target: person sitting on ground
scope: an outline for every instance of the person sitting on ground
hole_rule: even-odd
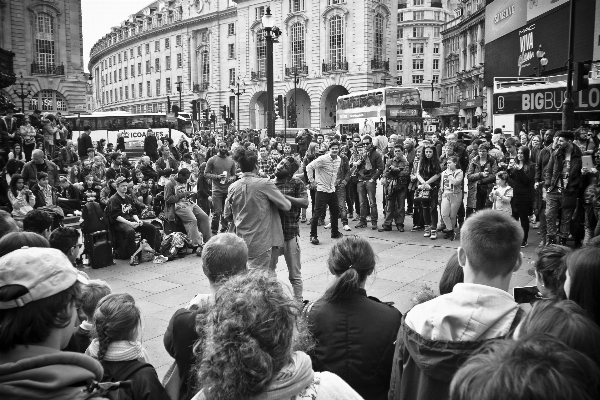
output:
[[[111,294],[102,298],[97,305],[93,317],[93,326],[91,332],[92,340],[85,353],[100,362],[104,370],[103,382],[131,381],[131,386],[119,389],[116,398],[126,398],[134,400],[170,400],[168,395],[161,383],[153,366],[147,362],[150,358],[139,340],[142,336],[142,329],[141,313],[132,296],[128,294]]]
[[[66,215],[73,214],[77,211],[81,211],[81,195],[78,188],[71,184],[68,180],[66,176],[59,176],[59,184],[57,188],[57,204],[63,211]]]
[[[374,297],[368,297],[364,288],[367,279],[375,270],[376,260],[374,252],[367,240],[357,236],[349,236],[342,239],[332,247],[327,263],[329,271],[337,278],[321,298],[314,303],[308,302],[304,309],[310,331],[317,342],[314,352],[310,353],[314,371],[330,371],[339,376],[365,399],[380,399],[386,397],[389,387],[393,355],[393,346],[401,322],[402,314],[392,306],[382,303]]]
[[[172,317],[164,335],[164,346],[167,351],[175,360],[179,376],[179,399],[189,400],[194,396],[195,380],[192,371],[195,359],[192,350],[199,337],[198,333],[205,327],[201,324],[197,324],[199,314],[201,316],[208,311],[214,300],[214,294],[227,279],[238,274],[246,273],[247,269],[246,265],[247,261],[248,251],[246,244],[242,239],[231,233],[224,233],[213,237],[206,242],[202,254],[202,268],[209,281],[211,294],[200,294],[193,298],[186,308],[179,309]]]
[[[553,244],[551,244],[540,249],[537,255],[538,257],[534,265],[534,271],[536,279],[536,285],[541,294],[543,299],[552,299],[561,300],[566,298],[563,286],[566,278],[566,268],[564,261],[567,255],[571,253],[571,249],[567,247]]]
[[[27,232],[33,232],[38,234],[48,239],[51,231],[52,223],[52,219],[48,213],[42,210],[32,210],[27,214],[23,220],[23,230]]]
[[[48,184],[52,187],[58,184],[58,167],[51,161],[45,159],[44,151],[37,149],[32,151],[32,160],[23,166],[22,173],[25,182],[31,188],[38,183],[38,173],[43,172],[47,174]]]
[[[464,283],[455,284],[451,292],[416,306],[407,313],[397,337],[389,399],[447,399],[450,379],[469,353],[474,352],[487,340],[506,336],[516,328],[522,316],[523,312],[508,291],[512,274],[520,268],[523,258],[520,250],[523,234],[521,227],[510,215],[492,210],[482,210],[465,221],[461,236],[461,245],[458,249],[458,260],[464,272]]]
[[[600,398],[600,369],[588,356],[570,348],[559,340],[549,335],[540,333],[527,336],[518,341],[494,341],[478,354],[468,359],[455,375],[451,385],[449,400],[494,400],[498,399],[527,400],[572,399],[591,400]]]
[[[48,213],[53,219],[53,228],[58,227],[60,223],[64,218],[64,211],[58,204],[58,192],[55,187],[54,187],[49,184],[48,175],[44,172],[38,172],[38,183],[33,186],[31,190],[36,199],[34,207],[36,209],[40,209]]]
[[[336,399],[353,400],[361,398],[348,384],[335,374],[328,372],[313,372],[310,358],[303,350],[311,347],[312,342],[307,334],[305,325],[299,324],[296,303],[286,292],[276,277],[266,271],[257,270],[228,279],[215,294],[215,303],[207,315],[204,344],[198,357],[198,379],[200,392],[193,398],[197,400],[213,399],[217,400],[258,398],[281,399]]]
[[[32,211],[36,201],[35,195],[31,191],[27,185],[26,187],[24,178],[19,174],[15,174],[11,176],[10,187],[8,194],[8,198],[12,206],[12,216],[16,218],[21,219],[27,215],[31,211]]]
[[[88,280],[76,270],[59,250],[47,248],[27,248],[15,250],[0,258],[0,349],[0,397],[4,400],[39,399],[84,399],[85,389],[92,380],[100,381],[103,371],[101,364],[85,355],[61,351],[68,343],[74,328],[82,282],[86,284]]]
[[[598,324],[600,324],[600,297],[595,293],[600,283],[600,265],[598,261],[600,258],[600,248],[588,247],[578,250],[568,255],[565,260],[566,266],[566,278],[564,284],[564,290],[568,299],[574,301],[589,313],[590,317]]]
[[[131,176],[129,169],[123,166],[123,154],[115,152],[110,154],[111,165],[110,168],[106,169],[106,179],[116,179],[119,175],[129,179]]]
[[[1,257],[15,250],[25,247],[33,248],[34,247],[50,247],[48,240],[44,237],[36,233],[24,231],[25,232],[12,232],[7,234],[0,239],[0,257]]]
[[[155,182],[157,179],[157,175],[156,171],[152,168],[150,157],[146,156],[142,156],[140,160],[139,165],[139,171],[141,171],[143,175],[143,179],[146,181],[150,179],[154,180]]]
[[[78,230],[68,227],[59,227],[51,232],[48,239],[51,247],[60,250],[64,253],[74,266],[76,265],[76,261],[80,254],[81,249],[83,245],[80,240],[80,234]]]
[[[138,185],[134,187],[134,194],[139,202],[149,207],[152,207],[154,198],[153,197],[150,193],[148,184],[144,182],[143,182]]]

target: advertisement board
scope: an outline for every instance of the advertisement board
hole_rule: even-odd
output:
[[[532,22],[528,22],[519,28],[497,39],[490,43],[486,43],[485,54],[485,86],[492,86],[494,77],[516,76],[520,77],[535,76],[538,66],[538,59],[536,53],[540,48],[545,52],[545,57],[548,61],[546,71],[559,71],[566,70],[565,65],[567,58],[569,23],[569,10],[568,3],[553,9],[542,17]],[[584,61],[592,59],[594,46],[594,36],[590,33],[594,32],[594,22],[596,1],[577,1],[576,6],[576,14],[577,28],[574,35],[574,61]],[[493,5],[496,1],[489,4]]]
[[[528,114],[551,113],[560,113],[565,96],[566,87],[566,83],[562,85],[549,85],[549,87],[541,87],[529,90],[524,90],[512,92],[496,93],[493,94],[493,114]],[[595,112],[600,111],[600,84],[591,84],[588,89],[573,93],[573,98],[575,111],[580,112]]]
[[[527,1],[517,0],[496,0],[486,5],[485,16],[485,37],[486,43],[490,43],[499,38],[521,27],[526,23],[527,11]]]
[[[569,0],[530,0],[526,1],[522,1],[523,4],[527,4],[527,8],[526,13],[527,21],[530,21],[546,13],[559,6],[569,3]]]

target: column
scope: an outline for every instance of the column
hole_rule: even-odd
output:
[[[477,62],[481,65],[484,61],[483,55],[484,49],[484,45],[482,44],[483,40],[484,29],[482,25],[477,25],[477,30],[478,28],[477,35],[477,39],[478,53]]]
[[[465,49],[465,42],[462,34],[459,34],[459,62],[458,69],[460,69],[456,72],[460,72],[467,69],[465,63],[464,53]]]
[[[197,50],[196,52],[197,44],[197,36],[195,31],[191,31],[191,36],[189,54],[191,72],[190,75],[190,90],[193,90],[193,86],[195,83],[199,83],[197,69]]]
[[[471,61],[471,52],[472,36],[468,30],[466,32],[465,30],[466,40],[466,65],[465,70],[468,70],[472,68]]]

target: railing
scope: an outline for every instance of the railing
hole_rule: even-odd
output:
[[[196,93],[203,91],[207,91],[209,87],[210,83],[208,82],[203,82],[199,83],[193,84],[193,92]]]
[[[325,63],[323,60],[322,67],[322,72],[324,73],[340,71],[348,71],[348,63],[345,58],[344,61],[340,61]]]
[[[265,71],[261,71],[255,72],[256,71],[251,71],[251,80],[254,81],[258,80],[262,78],[266,78],[266,73]]]
[[[65,75],[64,69],[64,65],[47,64],[31,63],[31,73],[34,74],[57,75]]]
[[[381,60],[373,59],[371,61],[371,69],[374,70],[384,70],[389,71],[389,60],[385,61]]]
[[[295,75],[308,75],[308,66],[305,64],[301,64],[301,65],[290,67],[285,66],[285,76],[288,77],[292,77]]]

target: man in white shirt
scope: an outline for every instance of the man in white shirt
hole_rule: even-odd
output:
[[[313,244],[319,244],[317,233],[318,220],[325,217],[325,210],[328,205],[330,210],[331,230],[331,238],[340,238],[344,235],[338,230],[339,206],[336,193],[336,188],[335,184],[341,162],[339,155],[340,144],[336,141],[332,141],[329,145],[329,153],[321,156],[317,158],[307,165],[306,169],[311,187],[316,187],[315,204],[315,212],[312,218],[311,223],[310,242]]]

